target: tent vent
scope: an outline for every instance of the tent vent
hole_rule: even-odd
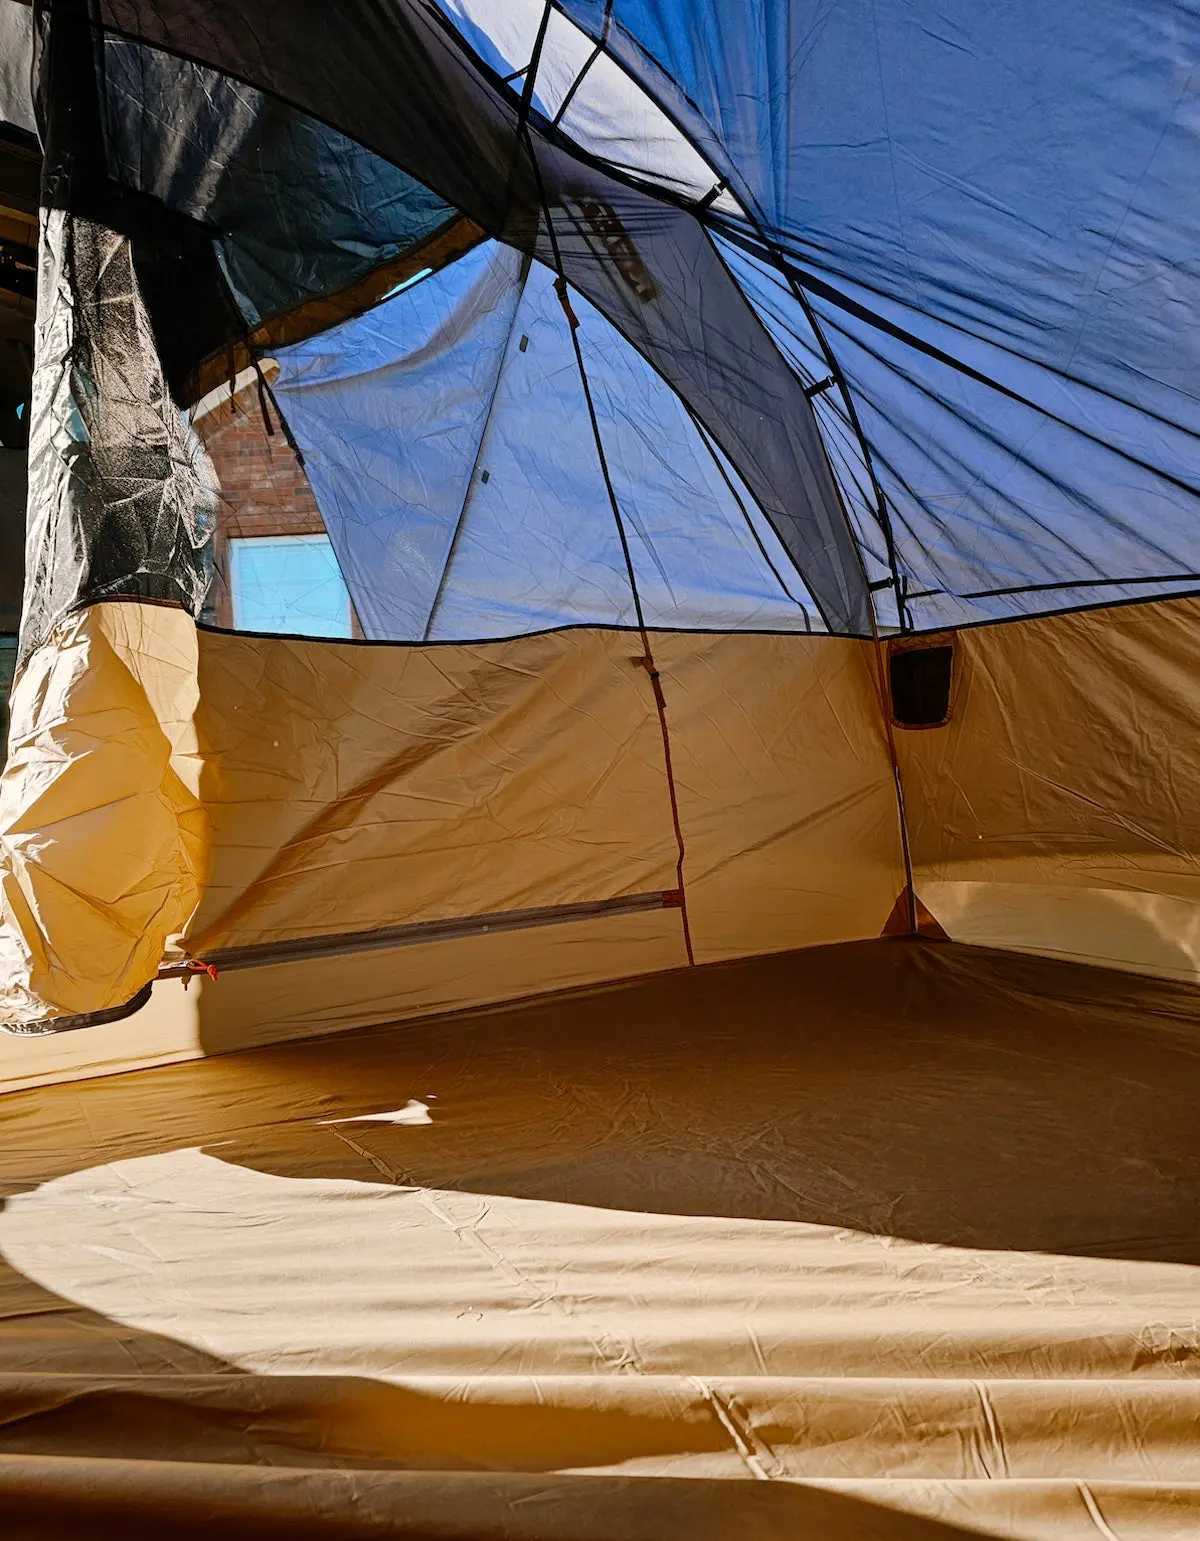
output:
[[[889,652],[889,685],[893,723],[899,727],[909,729],[942,727],[949,719],[954,650],[952,642],[939,641],[929,645],[893,644]]]

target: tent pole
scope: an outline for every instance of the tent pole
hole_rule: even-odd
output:
[[[618,534],[631,592],[642,649],[640,665],[646,669],[652,687],[662,740],[664,763],[677,851],[677,895],[688,965],[696,962],[689,920],[684,873],[685,843],[679,810],[664,692],[647,629],[627,532],[611,476],[578,333],[579,322],[571,305],[569,289],[562,262],[559,244],[534,148],[526,131],[526,139],[538,187],[557,274],[555,286],[567,323],[587,409],[600,468]]]
[[[822,445],[839,506],[848,529],[866,590],[878,695],[895,793],[905,885],[904,910],[909,935],[918,935],[917,907],[905,799],[890,703],[886,650],[880,635],[869,574],[818,418],[818,437]],[[862,450],[864,464],[877,500],[877,515],[884,537],[901,632],[908,629],[903,584],[899,571],[885,495],[876,475],[869,445],[862,430],[850,390],[833,351],[802,287],[774,244],[766,238],[761,226],[756,226],[776,267],[780,270],[807,319],[847,409],[847,413]]]

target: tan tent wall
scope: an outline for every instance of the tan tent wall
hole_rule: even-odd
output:
[[[677,859],[658,722],[635,636],[583,629],[481,645],[379,648],[206,634],[201,637],[200,737],[206,749],[202,793],[214,830],[212,875],[190,934],[195,950],[673,889]],[[866,646],[832,638],[659,634],[653,644],[663,680],[686,851],[685,877],[697,961],[877,934],[903,882],[894,795]]]
[[[126,1002],[153,969],[147,960],[185,920],[202,882],[199,906],[185,933],[192,952],[674,889],[677,858],[657,716],[636,639],[623,632],[582,629],[483,645],[385,647],[200,633],[177,611],[124,603],[99,606],[72,620],[19,683],[15,701],[22,745],[7,779],[5,841],[24,825],[41,832],[29,881],[37,887],[34,962],[34,992],[82,1011]],[[666,695],[686,860],[686,890],[697,962],[879,934],[904,882],[893,784],[868,645],[833,638],[659,634],[653,641]],[[230,974],[189,999],[176,982],[157,986],[157,1002],[122,1027],[104,1027],[105,1047],[55,1047],[53,1079],[425,1013],[681,965],[686,961],[678,909]],[[44,1078],[48,1045],[0,1045],[0,1085]],[[49,796],[70,803],[69,818],[45,819]],[[114,876],[113,847],[141,865]],[[119,697],[122,716],[102,712]]]
[[[204,799],[214,825],[214,867],[190,936],[198,951],[673,888],[676,854],[658,729],[645,676],[632,662],[637,647],[625,635],[571,632],[490,647],[380,648],[206,634],[201,641],[200,735],[205,745]]]
[[[1183,980],[1200,979],[1200,599],[1189,598],[1076,613],[962,631],[956,635],[951,723],[943,729],[897,732],[917,893],[940,923],[957,940],[1091,962]]]
[[[370,647],[198,633],[178,611],[112,603],[71,619],[26,670],[17,688],[12,760],[3,785],[5,1008],[12,1016],[40,997],[68,1011],[127,1001],[201,895],[189,942],[196,950],[518,908],[605,899],[673,887],[675,853],[657,729],[633,637],[619,632],[573,631],[480,646]],[[1200,599],[1183,599],[971,629],[957,634],[951,723],[943,729],[897,733],[918,895],[954,938],[1193,980],[1197,978],[1200,769],[1196,732]],[[667,691],[696,955],[702,961],[878,934],[903,882],[891,785],[866,644],[827,638],[658,634],[654,642]],[[107,1027],[104,1053],[13,1044],[0,1050],[0,1084],[59,1074],[318,1032],[681,965],[684,959],[677,911],[554,926],[540,932],[268,969],[208,987],[203,1016],[174,983],[126,1030]]]
[[[697,962],[879,935],[905,881],[894,779],[881,715],[874,649],[870,644],[832,637],[656,635],[653,646],[663,675],[687,851],[687,890]]]

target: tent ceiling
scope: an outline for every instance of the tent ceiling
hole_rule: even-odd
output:
[[[486,232],[556,268],[661,375],[750,490],[829,629],[864,634],[875,624],[920,630],[1188,591],[1200,584],[1196,540],[1196,313],[1200,213],[1188,193],[1196,129],[1183,72],[1199,23],[1182,4],[1147,15],[1131,0],[1049,8],[1014,0],[940,28],[924,3],[885,12],[853,0],[829,15],[805,0],[764,8],[755,25],[711,0],[529,0],[496,9],[475,0],[398,0],[385,14],[363,0],[337,9],[302,0],[288,12],[226,0],[103,0],[109,175],[219,235],[222,271],[242,318],[219,348],[212,316],[167,364],[168,382],[198,395],[237,348],[278,349],[372,305],[418,269],[456,256]],[[186,328],[148,295],[158,339]]]
[[[307,469],[367,637],[413,641],[502,636],[564,624],[633,624],[636,612],[599,465],[566,320],[548,268],[490,242],[361,319],[277,355],[282,368],[274,389],[304,452]],[[619,505],[628,512],[629,537],[644,616],[653,625],[788,631],[820,628],[820,614],[758,504],[669,388],[593,307],[577,296],[578,335]]]

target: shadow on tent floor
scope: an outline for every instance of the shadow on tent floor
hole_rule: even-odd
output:
[[[1200,1218],[1196,1174],[1200,1012],[1195,993],[1145,980],[943,945],[871,943],[764,959],[2,1098],[0,1185],[0,1503],[14,1535],[141,1533],[386,1534],[500,1538],[817,1537],[1169,1537],[1200,1528]]]
[[[1200,991],[1135,976],[941,944],[879,942],[846,945],[672,973],[586,991],[277,1048],[204,1073],[185,1068],[139,1083],[139,1105],[163,1100],[147,1128],[177,1119],[198,1140],[211,1132],[191,1110],[200,1087],[237,1086],[251,1138],[221,1152],[228,1161],[272,1171],[256,1103],[264,1098],[268,1123],[290,1096],[315,1117],[387,1109],[431,1095],[432,1125],[419,1133],[383,1125],[361,1132],[377,1178],[613,1209],[819,1224],[940,1244],[1200,1263],[1197,1097],[1200,1086]],[[135,1083],[125,1079],[114,1092],[78,1090],[87,1107],[123,1106]],[[320,1176],[322,1159],[304,1135],[308,1176]]]

